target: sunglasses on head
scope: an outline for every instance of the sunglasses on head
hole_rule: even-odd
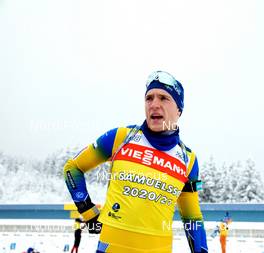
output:
[[[171,87],[180,95],[182,90],[179,83],[172,75],[167,72],[163,71],[156,71],[149,75],[146,85],[147,89],[148,88],[150,84],[154,81],[158,81],[160,83]]]

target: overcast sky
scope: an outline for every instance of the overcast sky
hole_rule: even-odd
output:
[[[131,1],[117,0],[106,1],[74,0],[0,0],[0,149],[6,153],[25,157],[44,158],[49,154],[61,148],[88,144],[106,131],[117,126],[142,123],[144,119],[144,95],[147,76],[154,70],[164,70],[170,72],[185,86],[185,108],[179,123],[183,141],[196,152],[201,164],[212,155],[218,163],[250,159],[255,160],[258,169],[264,171],[262,163],[264,134],[263,114],[264,56],[264,1],[260,0],[200,0],[181,1],[175,0],[135,0]]]

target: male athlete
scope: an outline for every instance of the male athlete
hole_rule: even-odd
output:
[[[187,239],[192,253],[208,252],[205,231],[197,191],[200,187],[198,176],[199,170],[196,155],[180,140],[179,133],[178,120],[182,113],[184,106],[184,91],[180,82],[167,72],[157,71],[150,75],[146,85],[145,102],[146,121],[140,126],[119,127],[109,131],[97,139],[95,143],[88,146],[77,154],[73,159],[68,160],[64,167],[64,174],[67,186],[77,207],[88,227],[90,233],[101,233],[96,253],[108,252],[113,253],[172,253],[172,223],[176,206],[177,204],[183,223]],[[106,202],[100,213],[89,196],[85,183],[84,173],[109,160],[112,160],[111,177],[108,188]]]

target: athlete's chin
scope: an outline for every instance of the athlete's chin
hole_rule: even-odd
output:
[[[148,125],[149,129],[154,132],[159,132],[164,131],[164,126],[163,121],[161,122],[155,122],[157,121],[153,122],[151,121],[146,123],[148,123]]]

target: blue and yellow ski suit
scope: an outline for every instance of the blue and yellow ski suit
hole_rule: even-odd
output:
[[[95,143],[88,146],[82,150],[72,159],[68,160],[64,167],[64,176],[69,190],[73,199],[82,215],[84,220],[90,220],[99,214],[98,209],[91,202],[85,183],[84,173],[107,161],[112,160],[111,177],[108,188],[106,201],[100,213],[99,220],[103,225],[98,246],[97,252],[130,253],[140,253],[144,252],[167,253],[172,252],[172,223],[176,206],[177,204],[184,225],[191,252],[207,252],[206,238],[202,214],[200,210],[196,183],[198,179],[198,162],[195,154],[180,141],[178,131],[171,136],[167,135],[161,137],[148,129],[145,122],[134,134],[131,140],[127,141],[127,136],[131,135],[131,129],[135,130],[134,126],[116,128],[99,137]],[[86,203],[87,208],[83,208],[79,203]]]

